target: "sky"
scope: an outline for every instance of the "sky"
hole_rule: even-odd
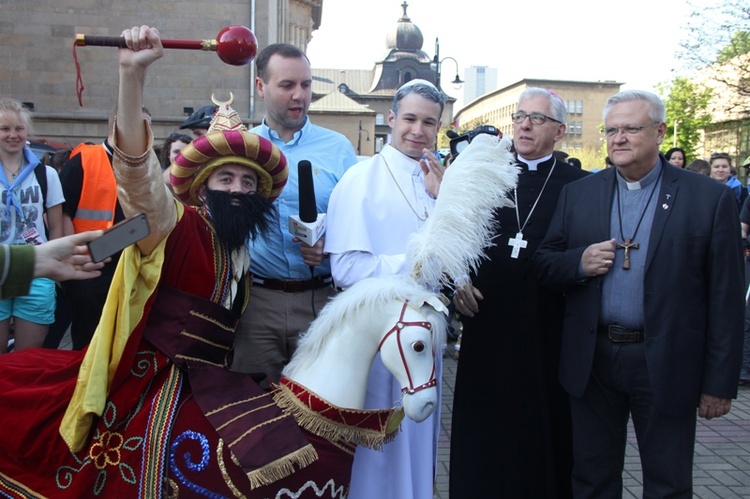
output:
[[[694,8],[685,0],[630,0],[626,2],[611,3],[598,0],[515,0],[511,1],[485,0],[408,0],[408,17],[420,28],[424,38],[423,50],[431,57],[435,54],[435,38],[439,38],[441,60],[449,55],[458,61],[460,77],[464,80],[464,67],[487,66],[498,68],[498,88],[525,78],[585,81],[613,80],[623,84],[622,89],[653,89],[657,83],[670,81],[679,74],[680,63],[675,59],[686,18]],[[403,13],[402,0],[324,0],[321,26],[314,33],[306,51],[314,68],[370,69],[387,54],[385,39]],[[446,93],[457,98],[459,106],[463,104],[463,91],[454,89],[450,83],[455,75],[455,63],[446,59],[442,66],[442,84]]]

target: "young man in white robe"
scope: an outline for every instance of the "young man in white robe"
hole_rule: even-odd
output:
[[[328,207],[325,252],[330,254],[333,280],[338,287],[346,288],[365,278],[385,276],[407,272],[406,247],[408,238],[425,223],[434,207],[444,169],[434,152],[446,96],[426,80],[412,80],[397,90],[388,118],[392,133],[391,142],[377,155],[350,168],[333,190]],[[426,420],[420,423],[405,419],[398,436],[379,451],[358,447],[355,454],[349,497],[360,499],[432,499],[440,417],[439,408]],[[392,407],[401,397],[401,387],[383,365],[378,354],[370,372],[365,408]],[[441,380],[442,364],[440,353],[436,357],[437,378]]]

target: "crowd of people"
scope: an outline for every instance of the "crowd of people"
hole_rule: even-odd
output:
[[[98,492],[147,489],[237,492],[234,487],[261,473],[279,477],[305,465],[308,441],[268,399],[295,351],[298,339],[332,297],[366,278],[408,273],[405,255],[409,236],[428,223],[448,164],[434,153],[446,96],[430,82],[415,78],[396,91],[388,117],[392,140],[373,157],[358,163],[351,143],[343,135],[312,123],[307,113],[312,99],[311,61],[291,44],[269,44],[257,55],[255,87],[267,110],[261,124],[248,131],[227,102],[202,107],[155,149],[148,110],[142,106],[147,69],[163,55],[158,30],[144,26],[123,31],[127,47],[118,50],[121,85],[102,144],[82,144],[48,167],[25,146],[31,127],[31,114],[12,98],[0,99],[0,179],[4,209],[0,255],[0,353],[5,352],[13,328],[14,353],[0,356],[0,402],[25,424],[0,427],[0,483],[13,483],[31,494],[88,496],[91,486]],[[510,206],[496,209],[494,243],[480,267],[447,293],[464,323],[451,429],[450,490],[451,498],[498,497],[594,498],[620,496],[628,419],[633,419],[643,468],[645,497],[692,497],[692,461],[697,416],[710,419],[727,415],[740,384],[750,382],[750,315],[747,304],[750,215],[750,201],[727,153],[712,153],[706,172],[679,147],[660,153],[666,130],[664,102],[650,91],[623,91],[610,98],[602,110],[609,168],[592,174],[554,148],[565,135],[567,110],[562,98],[549,90],[532,87],[521,93],[513,115],[513,146],[520,175]],[[349,498],[431,499],[434,493],[440,405],[425,422],[403,421],[399,436],[380,450],[355,448]],[[215,462],[217,482],[205,483],[199,465],[180,466],[171,461],[170,432],[182,429],[242,468],[243,476],[231,476]],[[311,246],[289,233],[286,220],[300,209],[298,162],[312,163],[316,209],[328,216],[327,234]],[[84,246],[112,225],[138,213],[146,213],[151,234],[103,263],[92,262]],[[403,391],[376,356],[370,372],[364,409],[391,407]],[[51,323],[64,330],[70,322],[73,350],[41,349]],[[219,420],[215,414],[241,400],[249,419]],[[147,438],[151,447],[128,440],[132,453],[121,456],[113,438]],[[244,155],[219,146],[224,141],[244,144]],[[61,481],[58,470],[76,461],[80,466]],[[28,467],[28,460],[43,451],[44,466]],[[260,426],[270,428],[261,440],[250,435]],[[121,466],[108,468],[114,446]],[[437,351],[436,378],[441,379],[441,351]],[[168,468],[178,478],[163,485]]]

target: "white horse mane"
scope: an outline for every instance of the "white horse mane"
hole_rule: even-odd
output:
[[[409,238],[407,248],[407,260],[411,265],[413,277],[424,286],[433,289],[438,289],[444,286],[460,285],[470,271],[476,271],[481,260],[486,257],[484,250],[492,245],[492,237],[496,223],[493,212],[498,208],[513,205],[507,198],[508,192],[516,186],[519,170],[510,149],[512,141],[509,137],[498,138],[487,134],[479,134],[445,171],[433,213],[423,227]]]
[[[284,375],[291,377],[302,367],[315,361],[323,345],[348,325],[351,328],[366,329],[368,324],[362,322],[362,318],[371,315],[375,317],[382,316],[384,306],[393,301],[402,301],[409,300],[411,306],[419,310],[432,325],[433,345],[444,345],[446,338],[447,323],[443,314],[437,311],[431,306],[423,306],[427,301],[435,298],[435,293],[421,286],[409,276],[398,275],[364,279],[331,299],[321,311],[318,317],[312,322],[307,331],[300,336],[295,354],[283,371]],[[397,317],[393,317],[394,325]]]

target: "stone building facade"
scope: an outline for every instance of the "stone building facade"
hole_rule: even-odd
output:
[[[0,94],[33,104],[35,135],[74,144],[83,141],[101,141],[107,134],[107,116],[115,103],[118,77],[115,48],[79,47],[75,51],[84,88],[81,107],[76,96],[76,68],[72,51],[75,34],[119,36],[123,29],[142,24],[158,27],[163,37],[171,39],[214,39],[222,28],[235,24],[247,26],[255,33],[260,47],[276,42],[290,42],[305,49],[313,31],[320,26],[323,0],[230,0],[219,2],[188,2],[132,0],[125,2],[110,0],[36,0],[4,2],[0,22]],[[225,64],[213,53],[184,50],[170,50],[152,69],[147,80],[146,105],[152,114],[156,139],[164,137],[176,129],[189,113],[189,108],[196,109],[211,103],[211,94],[224,101],[233,92],[235,109],[251,124],[260,120],[264,113],[263,103],[255,94],[253,65],[233,66]]]
[[[732,156],[732,166],[745,168],[737,170],[739,175],[746,183],[750,172],[750,77],[750,53],[737,56],[725,63],[716,63],[700,71],[694,79],[697,83],[712,90],[708,111],[712,118],[712,123],[704,129],[703,140],[700,152],[706,160],[714,152],[726,152]]]
[[[618,92],[622,83],[611,81],[593,82],[534,79],[524,79],[481,96],[456,112],[455,119],[461,132],[470,130],[479,125],[494,125],[504,134],[513,135],[513,127],[511,115],[515,111],[518,99],[522,92],[529,87],[541,87],[551,90],[560,96],[565,102],[568,110],[566,135],[556,147],[571,154],[584,148],[599,149],[603,143],[603,137],[601,133],[602,119],[602,111],[607,99]]]

